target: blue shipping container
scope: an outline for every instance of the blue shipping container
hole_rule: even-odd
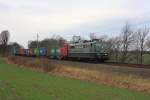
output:
[[[29,49],[25,49],[25,56],[28,56],[30,54]]]
[[[47,54],[47,48],[40,48],[40,55],[42,56],[46,56]]]

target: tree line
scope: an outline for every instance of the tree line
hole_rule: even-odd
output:
[[[36,47],[40,48],[44,48],[42,47],[47,48],[51,48],[55,46],[62,46],[67,40],[59,36],[52,36],[51,38],[47,38],[40,41],[35,41],[37,40],[33,41],[29,41],[28,44],[28,48],[38,48]]]
[[[106,38],[102,41],[105,41],[107,43],[107,47],[110,54],[110,57],[113,57],[113,61],[118,62],[125,62],[123,63],[127,62],[127,63],[131,62],[141,64],[143,63],[143,58],[145,58],[150,61],[150,56],[148,56],[149,52],[150,46],[150,28],[146,27],[147,26],[140,28],[134,30],[131,26],[131,25],[127,23],[127,25],[126,23],[122,29],[121,34],[118,36],[107,39]],[[145,56],[146,54],[147,56]]]

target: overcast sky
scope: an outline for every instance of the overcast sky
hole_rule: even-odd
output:
[[[5,30],[9,30],[11,34],[11,39],[9,40],[13,42],[16,41],[20,43],[25,46],[29,40],[35,40],[36,38],[36,33],[38,33],[40,39],[46,38],[50,37],[55,34],[58,34],[63,37],[69,39],[73,35],[80,35],[86,37],[91,33],[95,33],[99,35],[101,35],[105,34],[109,36],[113,36],[119,34],[124,23],[129,22],[135,27],[137,27],[141,25],[150,25],[150,0],[0,0],[0,31]]]

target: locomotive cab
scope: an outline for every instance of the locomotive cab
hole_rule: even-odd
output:
[[[105,44],[101,43],[95,43],[94,46],[95,46],[95,50],[96,56],[98,60],[103,61],[108,60],[108,54],[106,50]]]

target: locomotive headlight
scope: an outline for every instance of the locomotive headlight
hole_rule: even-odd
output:
[[[104,55],[108,55],[106,52]]]

